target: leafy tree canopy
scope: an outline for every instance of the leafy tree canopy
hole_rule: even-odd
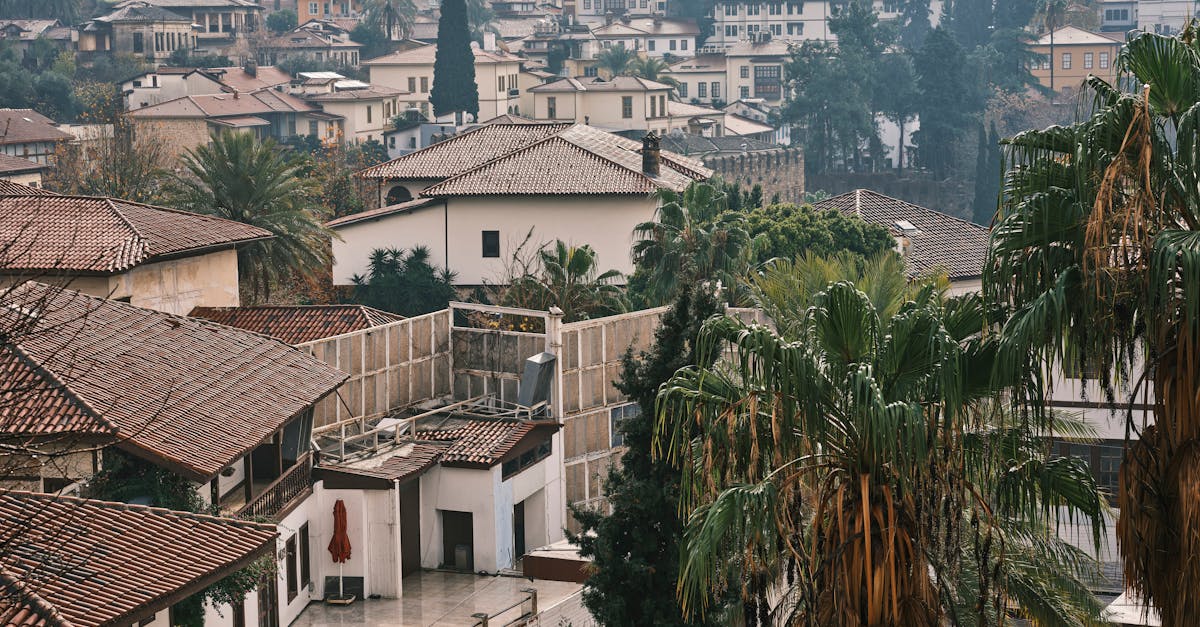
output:
[[[281,34],[297,28],[298,24],[298,17],[295,11],[287,8],[282,10],[273,12],[266,16],[265,24],[268,29],[277,34]]]
[[[833,209],[822,211],[806,205],[775,204],[752,209],[745,213],[745,228],[753,239],[756,259],[761,262],[774,258],[792,259],[802,254],[831,255],[844,250],[865,257],[871,257],[894,247],[894,240],[886,229]]]

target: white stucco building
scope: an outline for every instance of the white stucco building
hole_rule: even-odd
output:
[[[634,269],[630,255],[634,225],[652,218],[657,204],[653,194],[660,189],[682,190],[693,181],[707,179],[713,173],[697,161],[668,152],[644,151],[642,144],[580,124],[538,124],[490,124],[361,172],[359,176],[377,183],[384,207],[333,220],[329,224],[341,237],[333,242],[333,282],[339,285],[349,284],[353,275],[365,273],[372,250],[388,247],[411,248],[419,245],[430,249],[432,262],[456,273],[459,285],[485,285],[504,281],[512,256],[522,248],[526,254],[557,239],[575,245],[589,244],[597,253],[600,267],[628,273]]]

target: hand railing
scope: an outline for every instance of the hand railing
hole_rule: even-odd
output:
[[[238,516],[244,518],[272,518],[298,497],[311,489],[312,479],[313,457],[311,453],[307,453],[273,482],[261,493],[254,497],[242,508],[238,511]]]

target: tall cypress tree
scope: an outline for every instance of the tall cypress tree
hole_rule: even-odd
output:
[[[975,194],[973,210],[973,221],[979,225],[990,226],[997,207],[1001,184],[1002,158],[997,130],[993,121],[990,133],[985,132],[983,125],[979,125],[978,132],[979,141],[975,182]]]
[[[444,0],[441,6],[433,82],[430,99],[435,115],[439,116],[459,111],[469,112],[477,118],[479,111],[479,96],[475,77],[474,54],[472,48],[465,0]]]
[[[613,513],[608,515],[584,509],[573,510],[584,531],[570,537],[581,546],[581,554],[592,559],[597,571],[590,577],[584,591],[584,603],[600,624],[613,626],[638,625],[680,626],[697,624],[683,619],[676,595],[679,547],[684,525],[678,516],[680,472],[664,460],[654,459],[651,449],[655,428],[655,401],[659,388],[682,366],[698,363],[694,344],[703,321],[720,310],[714,295],[686,286],[663,318],[651,351],[637,357],[627,353],[617,388],[641,406],[640,415],[626,419],[620,426],[626,448],[619,469],[612,470],[604,488]]]

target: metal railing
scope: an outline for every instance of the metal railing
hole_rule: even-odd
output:
[[[312,483],[313,455],[306,454],[265,489],[237,512],[237,516],[243,518],[273,518],[299,497],[311,491]]]

